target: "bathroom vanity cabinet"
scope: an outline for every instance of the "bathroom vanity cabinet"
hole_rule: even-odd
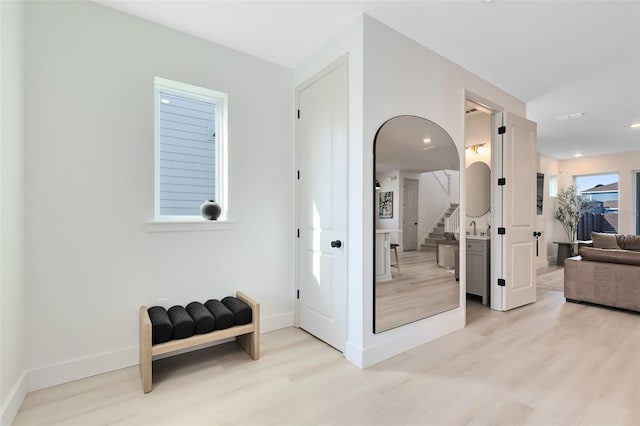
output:
[[[489,303],[490,287],[490,238],[475,238],[471,236],[467,236],[466,243],[466,289],[467,293],[483,297],[481,302],[485,305]]]

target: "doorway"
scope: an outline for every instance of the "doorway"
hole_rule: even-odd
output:
[[[491,252],[490,248],[491,242],[490,230],[491,220],[491,181],[493,177],[491,172],[492,146],[492,119],[493,111],[468,99],[465,104],[465,200],[466,212],[465,216],[461,221],[461,234],[464,233],[466,238],[465,248],[466,280],[467,323],[472,322],[474,318],[490,307]]]
[[[296,238],[297,326],[343,352],[346,342],[346,287],[347,267],[346,263],[347,207],[347,61],[346,56],[332,64],[295,90],[298,110],[296,124],[296,221],[297,225]]]
[[[403,184],[403,251],[411,251],[417,249],[418,235],[418,180],[405,178]]]
[[[474,109],[483,109],[491,115],[491,137],[487,143],[481,140],[467,146],[465,152],[478,153],[490,141],[491,189],[490,212],[486,236],[489,241],[485,243],[490,261],[488,284],[480,290],[490,292],[491,309],[503,311],[513,309],[536,301],[535,253],[536,217],[537,141],[537,124],[508,112],[500,112],[501,108],[469,95],[465,104],[465,116]],[[475,239],[483,239],[477,228],[477,221],[469,221],[465,233],[465,256],[473,250],[472,244],[480,245]],[[469,262],[466,258],[467,276],[477,278],[480,272],[468,270]],[[482,281],[486,278],[484,271],[480,271]],[[465,177],[465,188],[468,188],[468,178]],[[467,238],[475,233],[475,238]]]

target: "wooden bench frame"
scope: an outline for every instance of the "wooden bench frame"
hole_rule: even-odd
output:
[[[140,306],[140,372],[144,394],[152,391],[152,364],[154,356],[166,354],[204,344],[235,337],[237,342],[253,359],[258,360],[260,356],[260,304],[241,292],[237,292],[235,297],[250,306],[252,313],[252,322],[248,324],[235,326],[227,329],[219,330],[204,334],[197,334],[189,338],[173,340],[158,344],[152,344],[152,327],[146,306]]]

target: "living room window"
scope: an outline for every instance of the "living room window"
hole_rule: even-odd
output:
[[[574,176],[577,187],[579,196],[590,201],[591,205],[589,212],[584,215],[581,219],[578,228],[578,240],[589,240],[591,231],[606,233],[618,233],[618,204],[619,200],[618,187],[619,178],[618,174],[612,173],[607,174],[602,174]]]
[[[226,135],[228,98],[227,94],[204,88],[156,77],[154,81],[155,85],[155,215],[156,220],[201,220],[200,207],[205,200],[215,200],[221,205],[222,211],[219,220],[226,220]]]

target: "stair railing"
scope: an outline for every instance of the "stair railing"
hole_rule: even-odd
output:
[[[445,232],[452,232],[456,233],[459,232],[460,226],[460,222],[459,205],[449,216],[444,218],[444,224]]]

